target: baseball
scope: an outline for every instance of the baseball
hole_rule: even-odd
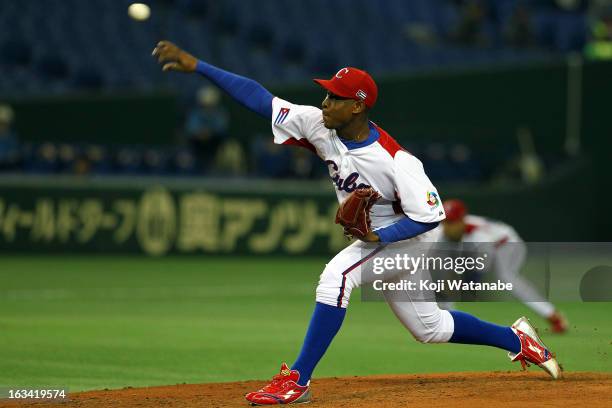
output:
[[[151,11],[149,5],[142,3],[132,3],[128,8],[128,15],[133,19],[139,21],[143,21],[147,20],[150,16]]]

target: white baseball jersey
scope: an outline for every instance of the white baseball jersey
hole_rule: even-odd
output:
[[[466,215],[464,219],[466,225],[466,229],[461,242],[488,243],[493,243],[496,248],[503,246],[506,242],[522,242],[522,240],[514,229],[510,226],[502,222],[475,215]]]
[[[416,221],[425,222],[437,222],[446,217],[437,191],[426,175],[421,162],[403,149],[396,141],[374,123],[370,123],[370,136],[363,142],[342,141],[334,130],[326,129],[323,123],[321,110],[315,107],[292,104],[279,98],[274,98],[273,103],[272,127],[275,143],[306,147],[319,156],[326,164],[340,203],[358,187],[370,186],[382,195],[371,211],[372,227],[376,229],[388,226],[407,216]],[[361,271],[363,263],[376,254],[383,256],[386,250],[411,252],[413,241],[436,242],[441,226],[411,239],[398,242],[385,246],[378,243],[356,241],[344,249],[329,261],[320,277],[316,293],[316,302],[338,307],[347,307],[352,290],[363,283]],[[393,302],[387,299],[391,308],[399,319],[418,340],[425,342],[447,342],[453,333],[453,319],[448,311],[440,310],[435,302]]]
[[[323,123],[321,110],[312,106],[296,105],[279,98],[274,98],[273,103],[272,128],[275,143],[280,144],[296,145],[308,148],[318,155],[327,165],[339,202],[343,201],[356,188],[370,186],[381,194],[381,198],[372,208],[371,217],[373,229],[385,227],[394,223],[406,216],[416,221],[429,223],[443,220],[445,215],[438,192],[424,172],[422,163],[415,157],[406,151],[390,136],[375,124],[370,122],[370,137],[364,142],[348,142],[349,147],[342,142],[335,130],[327,129]]]

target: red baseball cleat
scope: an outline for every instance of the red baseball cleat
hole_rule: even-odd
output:
[[[249,393],[244,396],[252,405],[273,405],[280,404],[303,403],[310,401],[310,391],[309,386],[310,380],[306,386],[301,386],[297,384],[300,375],[297,370],[290,370],[287,365],[283,362],[279,374],[274,376],[270,383],[258,391]]]
[[[536,364],[540,367],[555,379],[558,379],[561,375],[561,369],[554,355],[548,349],[538,335],[535,329],[526,317],[520,317],[511,327],[514,332],[518,337],[521,343],[521,350],[518,354],[508,353],[511,361],[520,361],[524,371],[531,363]]]
[[[555,311],[548,319],[550,326],[552,332],[561,334],[567,332],[568,328],[568,323],[566,318],[559,312]]]

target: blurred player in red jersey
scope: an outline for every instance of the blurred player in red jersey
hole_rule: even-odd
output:
[[[487,252],[494,255],[492,272],[501,280],[513,284],[512,294],[542,317],[548,320],[552,332],[559,333],[565,333],[568,329],[568,323],[562,314],[556,310],[553,304],[545,300],[529,282],[520,276],[520,270],[524,265],[527,253],[527,247],[516,231],[510,226],[499,221],[479,216],[468,214],[466,205],[460,200],[456,199],[444,200],[444,207],[446,214],[446,218],[442,223],[445,237],[448,241],[466,243],[474,243],[487,246]],[[450,303],[444,306],[449,307]]]

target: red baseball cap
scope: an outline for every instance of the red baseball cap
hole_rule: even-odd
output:
[[[353,67],[346,67],[339,70],[330,80],[320,79],[314,79],[314,82],[330,92],[341,97],[364,101],[367,107],[372,108],[376,103],[378,91],[376,83],[367,72]]]
[[[467,208],[462,200],[456,199],[452,199],[448,200],[444,200],[443,207],[446,214],[446,221],[452,222],[460,220],[465,216],[467,212]]]

